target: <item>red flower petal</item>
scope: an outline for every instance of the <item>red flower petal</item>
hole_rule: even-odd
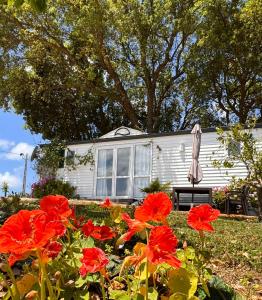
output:
[[[94,273],[100,271],[102,271],[109,262],[109,260],[106,256],[104,252],[99,248],[84,248],[83,251],[83,258],[79,260],[83,263],[79,270],[82,277],[89,273]]]
[[[113,205],[109,198],[106,198],[104,202],[101,204],[100,203],[100,207],[107,208],[109,208],[113,206]]]
[[[61,195],[50,195],[42,198],[40,202],[40,208],[47,213],[55,218],[59,217],[61,218],[65,218],[69,217],[72,213],[72,211],[69,206],[69,203],[67,198]]]
[[[149,238],[148,245],[146,251],[147,256],[149,261],[154,264],[159,264],[165,262],[171,265],[176,267],[180,267],[181,263],[174,255],[175,254],[178,241],[176,237],[173,233],[171,228],[167,226],[156,226],[151,230]]]
[[[136,219],[142,222],[152,221],[159,222],[165,222],[167,216],[168,216],[172,209],[172,202],[167,194],[162,192],[161,192],[153,194],[149,194],[145,199],[142,205],[136,208],[135,213],[135,219]]]
[[[200,205],[196,207],[191,208],[188,215],[187,222],[189,226],[198,231],[212,231],[214,230],[210,223],[218,218],[220,211],[216,209],[213,209],[210,205],[206,204],[202,205]]]

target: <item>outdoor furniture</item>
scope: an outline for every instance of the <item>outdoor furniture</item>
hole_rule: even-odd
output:
[[[191,207],[195,205],[197,205],[205,203],[211,204],[212,198],[212,188],[198,187],[173,187],[173,204],[174,208],[176,205],[176,210],[179,210],[179,205],[187,205]],[[180,198],[181,194],[190,194],[190,197],[186,197]],[[201,195],[201,199],[200,197],[195,197],[195,195]],[[202,195],[206,195],[203,198]]]
[[[249,187],[245,186],[244,186],[239,190],[230,191],[226,192],[226,206],[225,208],[226,214],[235,213],[241,212],[242,214],[247,215],[248,215],[248,203],[247,199],[249,191]]]

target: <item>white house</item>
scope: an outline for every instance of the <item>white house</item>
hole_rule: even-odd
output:
[[[77,156],[85,155],[88,151],[92,153],[94,159],[94,163],[77,166],[75,170],[71,170],[66,167],[59,169],[58,176],[69,182],[73,185],[77,187],[77,192],[81,198],[98,199],[103,199],[106,195],[113,199],[138,199],[144,196],[140,189],[146,187],[153,180],[157,178],[163,183],[171,182],[171,186],[191,186],[187,179],[187,175],[192,159],[192,135],[190,130],[180,131],[169,133],[149,134],[130,128],[124,127],[120,127],[92,141],[82,141],[69,144],[65,155],[71,156],[75,154]],[[198,187],[207,187],[224,186],[228,184],[232,176],[242,177],[246,177],[246,170],[244,166],[240,164],[231,169],[218,169],[212,166],[212,160],[221,158],[229,154],[229,149],[222,148],[217,140],[216,129],[202,129],[202,138],[199,162],[202,168],[203,174],[203,179]],[[258,126],[254,131],[254,136],[260,140],[262,146],[262,126]]]

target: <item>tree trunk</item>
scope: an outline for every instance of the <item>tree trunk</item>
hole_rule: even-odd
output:
[[[257,189],[258,205],[258,218],[261,223],[262,221],[262,186],[258,186]]]

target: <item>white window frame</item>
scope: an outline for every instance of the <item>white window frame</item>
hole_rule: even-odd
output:
[[[133,160],[133,181],[132,190],[132,194],[134,198],[143,198],[143,196],[139,197],[135,197],[134,192],[134,182],[136,178],[148,178],[149,176],[149,185],[151,181],[152,167],[152,143],[138,143],[140,144],[135,144],[133,148],[134,153]],[[146,146],[149,145],[150,149],[150,153],[151,157],[150,158],[149,175],[135,175],[135,167],[136,151],[136,146]]]
[[[112,179],[111,196],[109,196],[108,197],[112,197],[113,193],[113,189],[114,183],[113,185],[114,169],[114,150],[112,148],[108,147],[105,148],[98,148],[96,151],[96,155],[95,172],[95,185],[94,194],[96,198],[107,197],[108,196],[104,196],[97,196],[96,191],[97,183],[97,179]],[[113,155],[112,170],[112,174],[113,175],[109,176],[98,177],[98,156],[99,150],[113,150]]]
[[[115,199],[127,199],[134,198],[134,181],[135,175],[134,174],[135,150],[135,146],[140,145],[150,145],[151,149],[150,150],[151,159],[150,157],[150,169],[149,182],[151,182],[152,176],[153,153],[153,148],[152,141],[145,142],[141,141],[141,142],[133,144],[120,144],[104,145],[106,146],[101,145],[96,148],[96,155],[94,173],[94,187],[93,192],[94,198],[99,199],[104,196],[97,196],[96,193],[97,183],[97,179],[103,177],[97,177],[98,157],[98,150],[113,150],[113,156],[112,175],[112,195],[108,197]],[[117,148],[130,148],[129,172],[130,184],[128,188],[128,195],[124,196],[116,196],[116,178],[128,178],[128,176],[117,176]],[[142,176],[135,176],[137,177],[149,177],[140,175]]]

